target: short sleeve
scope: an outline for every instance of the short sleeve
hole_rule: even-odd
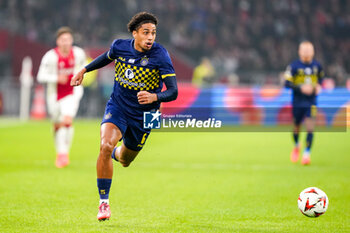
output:
[[[162,78],[163,79],[167,77],[176,76],[175,71],[172,64],[171,59],[167,50],[163,49],[162,48],[161,53],[160,60],[159,71]]]

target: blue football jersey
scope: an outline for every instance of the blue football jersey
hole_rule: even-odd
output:
[[[124,113],[133,118],[138,119],[142,119],[144,111],[149,111],[157,109],[161,106],[159,102],[155,102],[151,104],[142,105],[138,103],[137,94],[140,91],[147,91],[151,93],[157,93],[161,92],[163,85],[163,79],[170,76],[175,76],[175,72],[169,55],[166,49],[159,44],[155,42],[150,50],[146,52],[140,52],[134,49],[134,39],[118,39],[113,42],[107,55],[108,58],[115,61],[115,74],[114,87],[111,99],[123,109]]]
[[[324,73],[321,65],[318,61],[314,60],[309,64],[304,63],[300,60],[296,60],[288,66],[285,75],[286,80],[292,82],[295,86],[300,86],[304,84],[311,84],[315,86],[318,84],[321,84],[324,76]],[[316,95],[309,96],[304,94],[293,91],[292,103],[294,107],[295,106],[310,107],[308,106],[316,105]]]

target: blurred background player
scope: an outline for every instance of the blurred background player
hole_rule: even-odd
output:
[[[321,91],[321,85],[324,74],[322,67],[319,62],[314,59],[314,47],[312,43],[308,41],[300,42],[298,53],[299,55],[299,59],[290,64],[287,68],[285,75],[286,80],[285,82],[285,86],[293,90],[292,96],[292,108],[294,128],[293,129],[293,137],[295,144],[295,146],[291,153],[290,160],[295,163],[299,160],[299,151],[300,147],[299,142],[299,136],[301,123],[305,120],[305,126],[307,131],[306,144],[301,163],[305,165],[310,164],[310,151],[313,139],[313,134],[317,110],[316,106],[317,102],[317,96]]]
[[[192,84],[198,87],[205,87],[211,85],[214,81],[215,74],[215,70],[208,57],[203,57],[200,64],[199,65],[195,67],[193,74],[192,80]]]
[[[169,55],[166,49],[159,44],[155,42],[157,19],[154,15],[146,12],[140,12],[132,17],[128,25],[128,29],[134,39],[118,39],[113,42],[109,50],[101,55],[90,63],[77,74],[71,81],[72,86],[80,85],[83,80],[84,73],[100,68],[107,65],[115,60],[115,75],[113,92],[106,106],[105,113],[101,126],[100,137],[100,151],[97,163],[97,182],[100,198],[100,204],[97,219],[102,220],[110,219],[111,214],[109,204],[109,192],[111,185],[113,174],[113,167],[112,158],[120,163],[124,167],[128,167],[138,154],[145,144],[151,130],[143,127],[143,118],[144,112],[150,112],[159,109],[161,102],[168,102],[177,99],[177,85],[175,72]],[[158,111],[152,114],[154,118],[159,118],[160,114]],[[120,146],[115,147],[122,138],[124,140]],[[167,89],[162,92],[163,81]]]
[[[38,73],[38,81],[41,83],[47,83],[47,101],[48,111],[54,124],[54,132],[56,152],[56,167],[61,168],[67,166],[69,163],[69,152],[73,136],[73,118],[75,117],[79,107],[79,102],[83,94],[83,89],[81,86],[77,87],[70,86],[70,82],[74,74],[84,66],[86,59],[83,49],[73,46],[73,31],[68,27],[60,27],[56,34],[56,48],[50,50],[43,56]]]

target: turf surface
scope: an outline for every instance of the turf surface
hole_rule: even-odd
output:
[[[105,222],[97,222],[96,217],[98,204],[95,165],[99,147],[99,121],[78,120],[75,125],[76,132],[71,152],[71,165],[63,169],[57,169],[54,165],[55,154],[53,144],[51,125],[48,121],[40,122],[18,123],[14,120],[0,119],[0,232],[294,232],[350,232],[350,133],[316,133],[312,156],[312,165],[307,167],[289,162],[289,153],[292,147],[291,134],[286,132],[252,133],[152,133],[143,151],[129,168],[123,168],[116,162],[110,197],[112,216],[110,220]],[[297,198],[300,191],[309,186],[319,187],[327,193],[330,201],[329,208],[325,215],[314,219],[303,216],[297,208]]]

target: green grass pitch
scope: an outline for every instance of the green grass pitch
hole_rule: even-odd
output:
[[[307,167],[289,162],[289,153],[292,148],[291,134],[287,132],[257,133],[152,133],[144,149],[129,168],[123,168],[116,162],[110,197],[112,216],[109,221],[98,222],[96,218],[98,205],[95,164],[99,149],[99,120],[77,120],[75,124],[75,136],[71,152],[71,163],[68,168],[58,169],[54,166],[55,155],[50,121],[41,122],[17,123],[13,120],[0,119],[0,232],[221,232],[350,232],[350,133],[316,133],[312,155],[312,165]],[[302,190],[310,186],[319,187],[327,193],[330,201],[329,208],[325,215],[314,219],[303,216],[297,208],[297,197]],[[302,134],[303,142],[306,134]]]

